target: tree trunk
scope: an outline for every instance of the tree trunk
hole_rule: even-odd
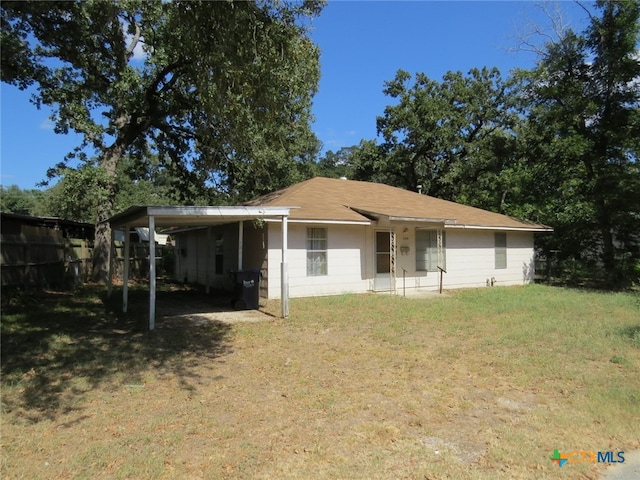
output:
[[[602,258],[604,269],[611,278],[615,270],[615,255],[612,228],[610,222],[601,222],[601,232],[603,244]]]
[[[504,214],[504,208],[508,191],[505,189],[502,194],[501,197],[499,205],[498,213],[503,214]]]
[[[605,198],[596,198],[597,218],[602,241],[602,249],[601,259],[606,273],[610,280],[612,279],[615,268],[615,255],[614,238],[612,228],[611,215],[607,206]]]
[[[105,284],[108,280],[110,262],[115,259],[111,259],[111,230],[108,220],[113,214],[113,210],[115,202],[115,197],[117,192],[116,169],[123,152],[122,147],[116,144],[105,152],[101,165],[105,169],[106,175],[106,179],[104,187],[106,194],[104,200],[98,203],[93,253],[93,259],[92,279],[96,282]]]

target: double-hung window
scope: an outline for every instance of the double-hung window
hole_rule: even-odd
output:
[[[446,245],[445,232],[441,230],[422,230],[420,229],[416,231],[416,271],[437,271],[438,266],[446,271]]]
[[[506,232],[495,232],[495,269],[507,269],[507,236]]]
[[[328,243],[327,238],[327,228],[307,228],[307,276],[320,276],[327,275],[327,247]]]

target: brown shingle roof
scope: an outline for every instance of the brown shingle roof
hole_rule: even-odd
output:
[[[369,222],[371,218],[384,217],[410,219],[417,221],[440,220],[452,226],[481,227],[486,228],[491,227],[536,230],[551,230],[546,226],[518,220],[511,217],[475,208],[382,184],[348,180],[316,177],[258,198],[248,203],[248,205],[280,206],[301,207],[291,210],[290,220],[357,222]]]

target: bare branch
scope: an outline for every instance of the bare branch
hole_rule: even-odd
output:
[[[553,44],[560,42],[569,27],[564,23],[562,11],[557,3],[544,2],[535,4],[536,8],[542,11],[544,15],[549,21],[549,28],[544,28],[538,23],[530,21],[526,24],[522,33],[518,34],[515,38],[518,42],[518,46],[510,50],[515,51],[524,51],[533,53],[539,56],[544,56],[547,51],[545,45]]]
[[[584,4],[578,0],[574,0],[574,4],[575,2],[588,16],[591,24],[594,24],[595,20],[595,18]]]
[[[553,9],[551,9],[548,2],[541,4],[537,4],[537,7],[540,8],[551,23],[552,27],[552,30],[555,35],[555,41],[559,41],[564,35],[568,27],[564,24],[562,12],[557,3],[553,4]],[[548,34],[546,34],[550,39],[550,41],[554,42],[554,37]]]
[[[134,26],[135,32],[126,50],[125,55],[127,63],[131,59],[134,54],[134,51],[141,38],[141,31],[140,26],[137,21],[133,17],[129,17],[130,24]]]

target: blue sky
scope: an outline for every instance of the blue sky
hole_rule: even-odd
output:
[[[384,81],[393,79],[398,68],[412,73],[421,72],[435,80],[440,80],[447,71],[467,71],[474,67],[498,67],[505,77],[512,68],[529,68],[535,64],[535,55],[522,51],[515,51],[518,44],[517,36],[523,35],[531,24],[544,25],[547,21],[538,4],[526,1],[450,1],[446,2],[424,1],[385,2],[380,1],[329,1],[320,17],[312,22],[311,37],[320,48],[322,73],[318,93],[314,99],[313,113],[316,119],[313,128],[325,151],[358,144],[361,139],[376,138],[376,118],[392,100],[382,94]],[[5,186],[15,184],[24,189],[36,188],[36,184],[46,178],[46,170],[60,161],[79,141],[77,135],[55,135],[46,110],[38,110],[29,101],[29,94],[6,84],[0,84],[0,183]],[[560,2],[564,22],[580,32],[586,24],[586,14],[572,2]]]

